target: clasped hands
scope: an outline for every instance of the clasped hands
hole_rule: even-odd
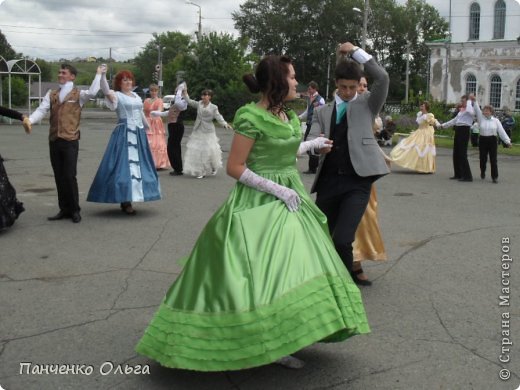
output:
[[[107,66],[106,64],[102,64],[98,66],[97,69],[96,73],[99,74],[106,74],[107,70]]]
[[[350,42],[346,42],[341,44],[338,47],[338,51],[342,54],[344,55],[351,54],[356,50],[359,48]]]
[[[332,147],[333,141],[327,138],[321,136],[309,141],[305,141],[300,144],[297,154],[301,155],[311,150],[315,152],[317,149],[319,154],[325,154],[330,152]]]
[[[312,141],[316,141],[316,144],[313,148],[319,150],[319,154],[326,154],[330,152],[332,148],[333,144],[333,140],[331,140],[322,136],[321,136]]]

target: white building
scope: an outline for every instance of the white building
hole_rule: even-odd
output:
[[[458,101],[461,95],[474,93],[482,105],[489,104],[496,108],[508,107],[514,110],[520,110],[520,4],[518,0],[450,0],[449,20],[451,35],[451,39],[428,43],[430,50],[430,74],[429,87],[431,96],[435,99],[453,103]]]

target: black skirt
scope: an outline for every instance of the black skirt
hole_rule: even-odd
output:
[[[0,230],[7,228],[13,225],[20,213],[24,211],[23,203],[19,202],[16,198],[16,191],[9,181],[3,162],[1,155],[0,156]]]

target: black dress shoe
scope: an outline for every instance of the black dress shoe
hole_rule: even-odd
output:
[[[69,218],[70,216],[71,215],[61,210],[55,215],[50,217],[46,218],[50,221],[60,220],[65,218]]]
[[[482,178],[480,179],[485,179],[485,173],[481,173],[480,177]]]
[[[72,222],[75,223],[79,223],[81,220],[82,219],[80,214],[78,213],[80,212],[74,212],[72,215]]]
[[[498,179],[497,178],[493,178],[492,181],[495,185],[496,184],[498,183]]]
[[[459,180],[460,178],[456,176],[453,176],[448,179],[452,180]]]
[[[169,172],[169,175],[174,176],[178,176],[183,175],[183,172],[179,172],[174,170],[174,171]]]
[[[353,280],[357,285],[366,286],[371,286],[372,284],[373,283],[369,280],[364,280],[357,277],[357,275],[363,273],[363,269],[359,269],[351,272],[350,273],[350,274]]]
[[[461,178],[457,180],[460,182],[471,182],[474,180],[471,178]]]

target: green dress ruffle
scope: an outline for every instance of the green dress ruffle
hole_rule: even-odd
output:
[[[289,113],[289,123],[283,123],[271,114],[252,103],[238,109],[233,125],[237,133],[256,140],[247,161],[248,168],[260,175],[297,191],[303,201],[298,212],[290,213],[282,201],[271,195],[254,189],[237,182],[226,201],[211,218],[200,235],[179,276],[170,288],[136,348],[138,352],[158,361],[163,366],[202,371],[236,370],[267,364],[319,341],[341,341],[355,334],[368,333],[369,329],[360,293],[336,252],[328,231],[326,218],[316,206],[305,189],[296,168],[296,152],[301,140],[300,123],[294,112]]]

